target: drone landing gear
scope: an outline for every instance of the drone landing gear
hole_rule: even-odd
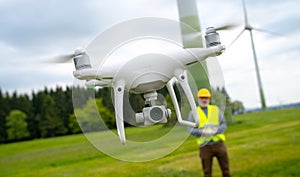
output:
[[[123,111],[123,103],[124,91],[125,83],[121,81],[119,82],[118,82],[114,88],[115,106],[115,111],[116,123],[119,137],[121,142],[124,144],[126,143],[125,131],[124,128]]]
[[[196,106],[193,95],[190,88],[188,83],[186,71],[181,71],[183,72],[179,72],[168,82],[167,87],[168,90],[170,94],[175,110],[177,117],[179,123],[186,126],[194,127],[198,127],[199,125],[199,121],[198,114],[196,108]],[[192,112],[195,122],[191,122],[189,121],[183,120],[176,96],[174,89],[174,85],[177,81],[178,82],[182,88],[187,97],[189,103],[192,110]]]

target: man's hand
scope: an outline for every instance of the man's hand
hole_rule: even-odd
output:
[[[200,130],[201,136],[212,136],[216,134],[217,133],[217,129],[215,128],[205,128]]]

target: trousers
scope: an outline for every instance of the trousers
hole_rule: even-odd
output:
[[[210,145],[206,145],[202,147],[199,148],[199,154],[202,164],[203,171],[204,173],[204,177],[212,177],[212,169],[213,157],[216,157],[217,159],[222,172],[222,176],[225,177],[231,177],[231,176],[229,168],[229,163],[227,150],[225,144],[222,142],[218,142],[218,143]]]

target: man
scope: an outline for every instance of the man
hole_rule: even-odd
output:
[[[204,177],[212,177],[212,167],[213,157],[216,157],[219,163],[222,173],[223,177],[230,177],[229,163],[227,151],[226,147],[224,143],[225,139],[224,132],[227,127],[225,118],[217,106],[213,105],[209,105],[210,101],[211,95],[208,89],[203,88],[198,91],[198,99],[199,107],[197,107],[199,120],[199,128],[188,128],[190,133],[197,138],[197,143],[199,146],[199,154],[201,159],[203,171],[204,173]],[[188,119],[190,121],[194,120],[192,115],[190,112]]]

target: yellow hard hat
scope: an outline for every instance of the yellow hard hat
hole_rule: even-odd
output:
[[[205,88],[203,88],[199,90],[197,95],[199,99],[199,97],[209,97],[210,99],[211,95],[211,94],[209,90]]]

